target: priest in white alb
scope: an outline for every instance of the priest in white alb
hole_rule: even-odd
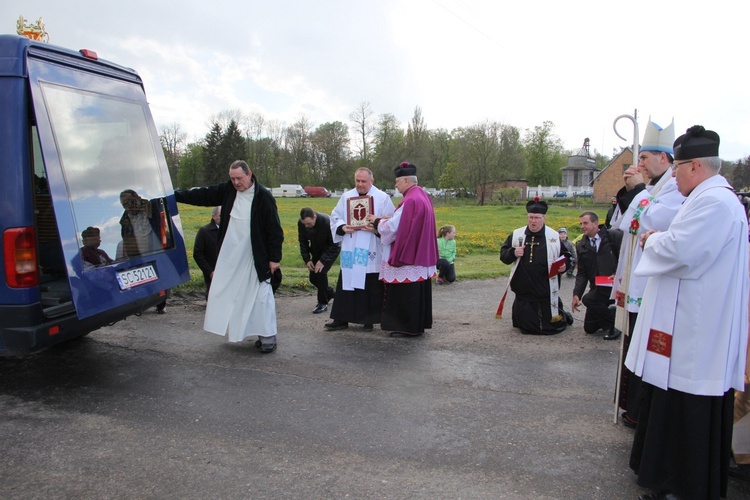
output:
[[[340,198],[330,217],[331,230],[334,243],[341,243],[340,270],[330,317],[332,321],[324,325],[327,330],[339,330],[348,328],[349,323],[362,324],[365,331],[373,331],[374,325],[381,323],[384,294],[384,285],[378,278],[383,255],[383,248],[379,237],[365,219],[366,213],[359,214],[360,219],[352,220],[348,208],[353,198],[368,197],[370,212],[377,217],[393,215],[395,208],[389,196],[374,185],[374,177],[370,169],[362,167],[355,171],[355,188],[347,191]]]
[[[221,206],[218,240],[219,253],[209,293],[204,325],[206,331],[228,337],[229,342],[239,342],[250,336],[257,335],[256,347],[263,353],[273,352],[277,346],[277,327],[275,303],[272,284],[272,276],[278,276],[284,236],[274,198],[268,190],[260,184],[245,161],[237,160],[230,165],[228,182],[210,186],[175,192],[175,197],[178,202],[202,206]]]
[[[748,226],[745,211],[731,187],[720,174],[719,134],[695,125],[675,141],[673,170],[678,189],[686,198],[668,229],[662,232],[647,231],[641,238],[643,254],[634,274],[648,278],[625,365],[643,380],[640,409],[630,462],[640,485],[654,490],[653,498],[663,498],[668,493],[684,500],[726,497],[733,422],[734,390],[743,390],[748,326]]]

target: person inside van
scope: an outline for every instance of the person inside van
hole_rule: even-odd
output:
[[[121,192],[119,201],[125,210],[120,220],[122,241],[122,258],[137,256],[159,248],[159,219],[148,199],[141,198],[133,189],[128,189]]]
[[[81,256],[84,262],[84,267],[96,266],[113,263],[113,261],[104,250],[98,249],[101,243],[100,230],[96,227],[88,226],[82,233],[82,237],[84,246],[81,249]]]

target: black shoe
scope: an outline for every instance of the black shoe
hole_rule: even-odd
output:
[[[678,497],[668,492],[661,492],[657,493],[653,493],[641,495],[637,498],[640,500],[679,500]]]
[[[625,412],[621,415],[622,417],[622,421],[623,423],[626,427],[635,429],[637,426],[637,421],[634,420],[630,418],[627,412]]]
[[[373,331],[374,327],[373,324],[364,324],[363,329],[366,331]]]
[[[326,329],[331,330],[336,330],[347,329],[348,327],[348,322],[342,321],[332,321],[332,322],[324,325]]]
[[[399,338],[404,338],[417,337],[422,335],[422,333],[420,332],[415,332],[395,331],[391,331],[389,334],[390,337]]]
[[[568,325],[573,325],[574,321],[574,319],[573,315],[569,312],[566,311],[564,314],[566,321]]]
[[[733,457],[730,457],[730,462],[729,466],[728,471],[729,476],[738,479],[745,481],[750,481],[750,465],[737,464]]]
[[[311,312],[314,314],[319,314],[328,310],[327,304],[318,304],[316,308]]]
[[[610,329],[608,333],[603,336],[604,341],[605,340],[612,340],[616,339],[621,335],[621,331],[620,330],[613,327],[613,328]]]
[[[275,341],[271,344],[263,344],[259,338],[255,343],[255,347],[257,348],[264,354],[270,353],[275,351],[277,347],[277,345]]]
[[[261,353],[265,354],[270,353],[275,351],[277,347],[277,346],[276,342],[272,344],[262,344],[260,349]]]

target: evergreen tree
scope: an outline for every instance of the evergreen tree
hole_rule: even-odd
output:
[[[205,183],[210,185],[218,183],[226,179],[227,174],[221,166],[220,147],[222,140],[222,129],[218,122],[214,122],[209,133],[206,136],[203,148],[203,179]]]
[[[742,160],[738,160],[733,170],[729,176],[732,186],[738,191],[747,192],[750,188],[750,155]]]
[[[219,169],[223,169],[223,174],[220,180],[228,180],[228,168],[235,160],[244,160],[247,154],[246,141],[236,121],[231,120],[226,130],[222,135],[219,150],[219,157],[222,165]]]

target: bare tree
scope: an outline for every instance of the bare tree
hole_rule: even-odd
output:
[[[309,173],[310,162],[312,157],[312,145],[311,141],[312,129],[312,124],[306,116],[301,115],[299,119],[286,130],[287,150],[289,156],[290,164],[282,176],[291,182],[299,182],[306,177]]]
[[[284,162],[286,135],[286,126],[284,122],[273,120],[266,124],[267,135],[269,140],[268,144],[270,150],[268,155],[268,159],[271,163],[269,167],[269,174],[275,181],[280,182],[285,173]]]
[[[270,140],[264,136],[266,122],[264,116],[258,113],[253,113],[245,118],[244,124],[247,154],[246,160],[254,173],[262,182],[267,183],[272,181],[272,161],[268,160]]]
[[[182,131],[179,123],[174,122],[160,128],[159,138],[165,155],[172,183],[176,185],[178,177],[180,159],[185,153],[186,138],[187,134]]]
[[[464,129],[459,129],[455,131],[457,154],[461,167],[461,174],[468,183],[468,189],[478,189],[478,204],[483,206],[485,199],[485,191],[487,182],[495,180],[499,170],[500,150],[500,143],[502,127],[499,123],[486,121]]]
[[[328,183],[333,182],[336,188],[352,174],[349,168],[349,140],[348,127],[343,123],[338,121],[321,124],[312,135],[313,154],[315,159],[312,163],[311,170],[311,180],[314,185],[322,185],[324,181]]]
[[[369,102],[363,102],[349,115],[349,119],[356,125],[353,129],[356,138],[354,142],[360,159],[363,165],[368,166],[370,162],[370,153],[372,148],[370,142],[370,137],[375,129],[371,119],[373,112]]]
[[[216,114],[211,116],[209,127],[211,127],[215,124],[219,124],[223,131],[229,128],[231,122],[235,122],[237,124],[245,123],[246,121],[242,112],[237,109],[232,110],[224,110]]]
[[[432,172],[432,167],[427,161],[427,149],[429,138],[429,132],[423,119],[421,107],[416,105],[411,122],[407,125],[406,140],[406,151],[407,159],[417,165],[420,179],[420,184],[426,185],[429,178],[432,184],[436,184]]]

